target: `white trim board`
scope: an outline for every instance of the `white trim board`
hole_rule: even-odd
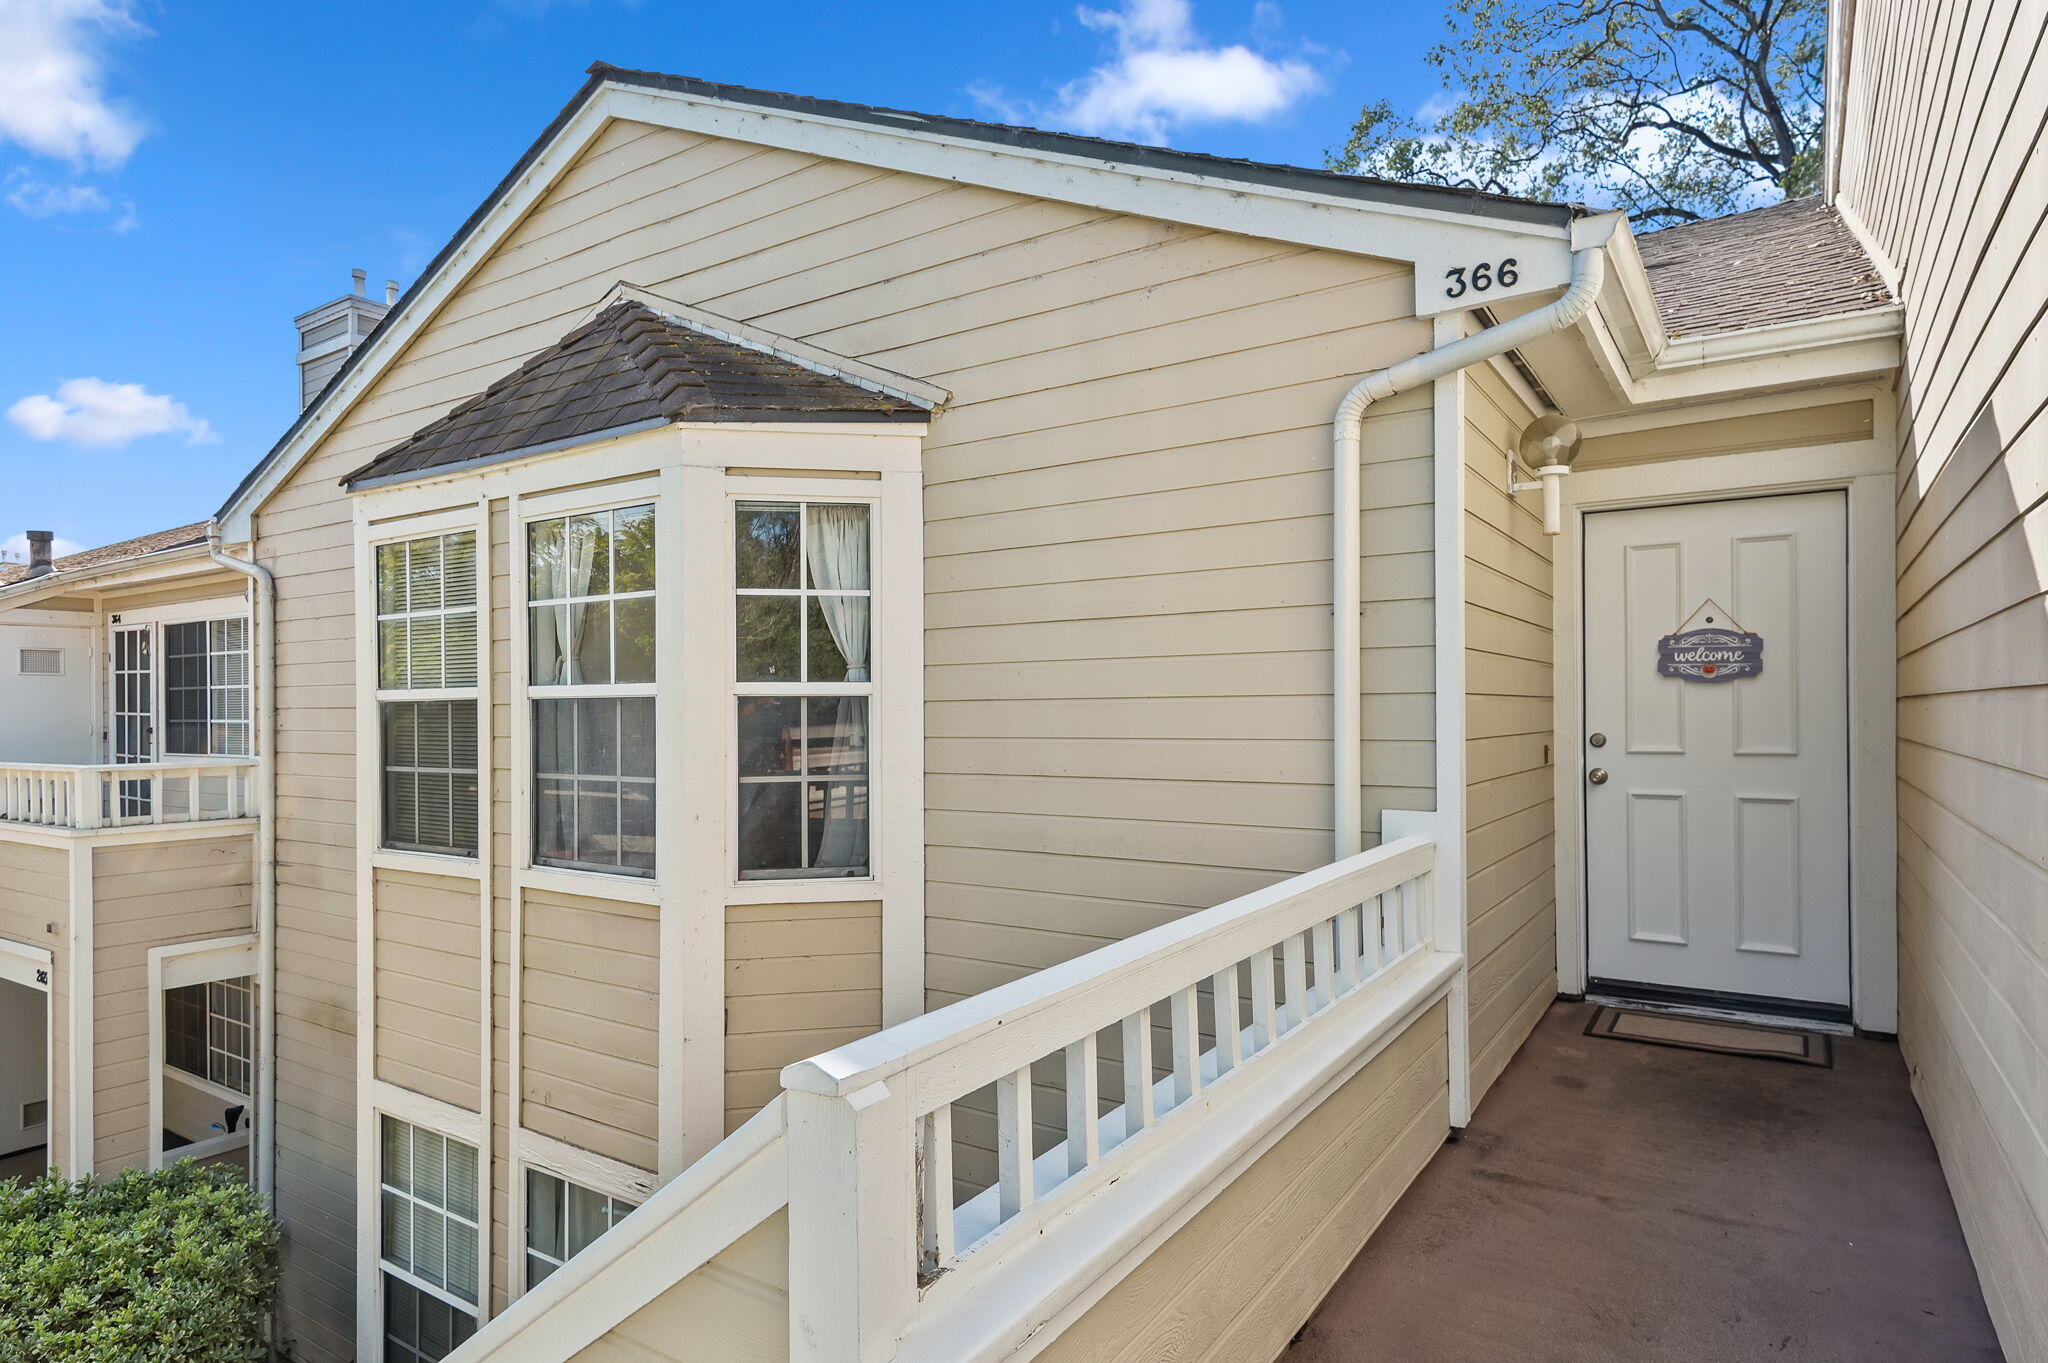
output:
[[[1819,490],[1844,490],[1848,501],[1849,572],[1851,993],[1854,1022],[1864,1030],[1890,1034],[1898,1029],[1895,779],[1893,468],[1890,408],[1879,402],[1873,439],[1788,450],[1765,450],[1580,471],[1564,479],[1564,527],[1553,557],[1554,768],[1558,988],[1567,995],[1584,994],[1588,970],[1584,877],[1585,757],[1583,702],[1583,523],[1586,512]]]

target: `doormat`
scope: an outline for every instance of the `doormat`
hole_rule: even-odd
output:
[[[1585,1035],[1699,1051],[1782,1061],[1831,1069],[1832,1048],[1829,1036],[1818,1032],[1756,1026],[1739,1023],[1600,1006],[1585,1028]]]

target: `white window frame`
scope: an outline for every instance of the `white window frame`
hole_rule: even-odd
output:
[[[366,585],[367,638],[371,654],[359,664],[369,686],[366,725],[359,725],[358,742],[368,742],[375,776],[370,795],[373,861],[388,869],[444,869],[450,866],[475,867],[487,852],[490,754],[488,673],[490,654],[489,626],[491,577],[488,530],[468,508],[461,517],[434,516],[380,526],[360,544]],[[479,847],[474,853],[386,845],[386,767],[383,740],[384,706],[388,702],[472,701],[476,708],[478,803],[476,822]],[[387,613],[380,611],[378,552],[386,546],[464,533],[475,535],[475,601],[472,607]],[[380,663],[381,625],[385,620],[430,615],[445,617],[450,614],[476,615],[477,681],[464,687],[405,688],[383,686]]]
[[[506,1240],[516,1262],[510,1266],[509,1292],[514,1301],[532,1288],[526,1269],[528,1215],[526,1173],[532,1169],[618,1200],[644,1205],[661,1186],[661,1180],[653,1173],[585,1149],[523,1126],[514,1130],[513,1155],[508,1174],[508,1200],[511,1210]]]
[[[114,667],[114,636],[120,629],[148,629],[152,662],[151,693],[153,727],[151,761],[163,761],[168,755],[167,673],[164,632],[165,625],[235,619],[243,622],[248,647],[251,703],[250,753],[239,755],[179,754],[194,757],[213,757],[222,761],[254,760],[261,755],[257,752],[257,718],[254,711],[255,654],[253,624],[246,595],[234,595],[168,605],[102,612],[97,633],[99,647],[105,651],[105,663],[95,689],[97,751],[105,762],[112,763],[115,704]]]
[[[256,934],[236,935],[150,948],[145,957],[149,1005],[149,1105],[148,1168],[161,1169],[169,1158],[199,1158],[249,1146],[255,1125],[257,1077],[263,1064],[253,1019],[263,1004],[254,981],[260,972]],[[251,1094],[242,1094],[169,1065],[166,1059],[168,1044],[165,1002],[168,990],[246,977],[252,981]],[[167,1154],[163,1147],[163,1083],[167,1074],[175,1074],[179,1080],[199,1086],[225,1102],[245,1104],[249,1116],[238,1133],[178,1148]]]
[[[390,1271],[416,1289],[474,1317],[479,1330],[491,1318],[491,1152],[487,1128],[481,1115],[364,1075],[358,1077],[366,1099],[359,1107],[364,1123],[358,1134],[357,1357],[361,1363],[385,1363],[384,1330],[384,1274]],[[467,1303],[386,1262],[382,1258],[383,1218],[382,1122],[386,1116],[474,1147],[477,1151],[478,1302]]]
[[[512,811],[522,830],[515,865],[524,876],[550,880],[574,893],[652,902],[664,875],[664,840],[660,834],[664,801],[663,735],[670,722],[663,719],[662,687],[665,681],[672,699],[680,688],[677,681],[667,680],[676,648],[670,642],[680,627],[664,618],[662,604],[678,595],[670,580],[673,507],[664,508],[660,485],[651,479],[516,499],[509,523],[509,569],[513,584],[513,647],[511,655],[516,806]],[[534,702],[543,699],[563,700],[643,697],[654,699],[656,760],[653,782],[656,814],[656,860],[651,873],[550,865],[537,861],[534,834],[537,815]],[[652,598],[656,604],[655,680],[647,683],[534,684],[531,679],[531,608],[538,603]],[[655,526],[655,587],[649,591],[576,598],[532,598],[529,557],[532,526],[547,521],[644,506],[651,507]]]
[[[726,875],[729,890],[755,892],[762,886],[797,889],[829,884],[863,892],[829,896],[838,899],[872,898],[879,875],[879,756],[885,746],[881,692],[891,682],[881,644],[889,620],[888,589],[881,577],[879,548],[883,534],[884,498],[875,483],[846,480],[747,478],[727,480],[725,570],[727,628],[723,640],[726,674]],[[797,598],[801,604],[822,593],[800,586],[794,589],[739,588],[737,581],[737,511],[741,504],[766,502],[795,504],[800,511],[813,504],[860,505],[868,507],[870,632],[868,682],[746,682],[737,678],[737,605],[742,596]],[[738,766],[738,702],[748,696],[867,698],[868,702],[868,759],[866,776],[869,822],[868,868],[865,874],[817,875],[804,869],[742,877],[739,866],[740,784],[783,782],[805,786],[808,778],[741,778]],[[798,629],[800,659],[808,662],[808,611],[800,606]],[[800,518],[799,584],[806,570],[802,547],[809,535]]]

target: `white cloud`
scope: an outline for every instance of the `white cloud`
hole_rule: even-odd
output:
[[[6,200],[9,205],[30,218],[44,218],[76,214],[115,214],[111,227],[116,233],[126,233],[140,224],[133,203],[125,199],[111,199],[97,186],[82,182],[52,182],[38,178],[25,167],[12,172],[2,181],[7,187]]]
[[[110,100],[103,88],[104,46],[110,38],[148,33],[132,12],[130,0],[0,0],[0,140],[9,140],[34,153],[70,161],[76,165],[119,166],[143,136],[142,124]]]
[[[122,447],[141,437],[173,433],[183,433],[188,444],[212,443],[218,439],[207,421],[193,416],[184,404],[167,395],[151,394],[140,384],[110,383],[94,376],[65,380],[53,394],[34,394],[21,399],[8,408],[8,420],[32,438],[45,441],[55,440],[86,447]]]
[[[1118,10],[1077,9],[1077,17],[1086,28],[1114,38],[1114,57],[1061,88],[1051,105],[1026,110],[1031,120],[1090,134],[1126,137],[1161,145],[1179,125],[1232,121],[1258,122],[1282,112],[1319,87],[1318,72],[1305,62],[1272,58],[1241,44],[1208,45],[1195,30],[1189,0],[1129,0]],[[1018,106],[985,84],[968,91],[980,104],[1010,121],[1017,121]],[[1277,11],[1262,5],[1255,14],[1258,26],[1269,29],[1278,20]]]
[[[26,533],[18,533],[0,542],[0,562],[24,563],[29,560],[29,548]],[[52,542],[52,558],[61,558],[82,552],[86,546],[57,536]]]

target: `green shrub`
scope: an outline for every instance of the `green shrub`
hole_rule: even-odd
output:
[[[0,1363],[232,1363],[263,1358],[262,1324],[278,1275],[278,1229],[262,1200],[235,1171],[205,1168],[187,1159],[155,1172],[131,1170],[110,1181],[67,1182],[54,1174],[17,1188],[0,1184]]]

